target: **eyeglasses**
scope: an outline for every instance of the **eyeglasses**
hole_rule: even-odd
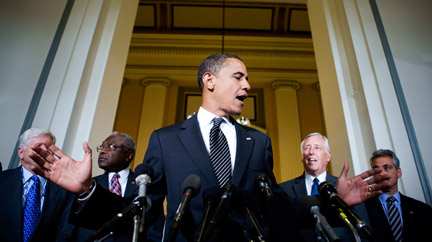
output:
[[[97,146],[96,150],[98,151],[96,152],[100,152],[104,149],[108,151],[113,151],[118,148],[120,148],[123,146],[119,145],[111,144],[105,145],[107,144],[102,144],[98,146]]]

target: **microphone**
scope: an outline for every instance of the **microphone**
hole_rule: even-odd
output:
[[[170,230],[167,241],[175,241],[177,234],[178,234],[179,226],[183,218],[185,211],[189,205],[191,199],[196,196],[199,192],[201,188],[201,180],[199,176],[194,174],[190,174],[184,181],[182,186],[183,194],[183,198],[179,205]]]
[[[343,200],[339,197],[335,188],[333,185],[327,182],[322,182],[319,186],[318,190],[320,195],[326,200],[336,207],[339,211],[339,215],[342,217],[347,217],[350,222],[355,225],[355,226],[367,239],[371,241],[375,241],[374,235],[371,230],[367,227],[366,223],[359,218]]]
[[[255,181],[256,186],[259,188],[261,192],[265,192],[267,198],[269,198],[273,196],[273,193],[270,187],[271,186],[271,182],[269,178],[266,174],[262,173],[262,174],[257,175]]]
[[[313,196],[305,196],[300,202],[300,206],[302,213],[308,214],[312,214],[315,219],[316,225],[316,227],[320,234],[324,235],[325,237],[330,239],[330,241],[341,241],[341,240],[330,225],[328,223],[325,217],[321,214],[320,209],[321,205],[317,198]]]
[[[204,213],[203,220],[202,219],[199,235],[196,242],[200,242],[202,239],[203,234],[204,236],[204,231],[206,227],[207,223],[210,218],[212,212],[213,212],[214,208],[214,204],[218,201],[220,190],[219,186],[214,186],[206,189],[203,193],[203,199],[204,203],[206,206]]]
[[[208,240],[213,233],[222,220],[228,213],[231,208],[231,201],[235,187],[234,185],[227,185],[224,189],[219,203],[210,221],[209,220],[209,224],[205,230],[204,233],[203,241],[208,241]]]
[[[145,215],[146,211],[150,210],[151,204],[151,200],[146,197],[146,186],[151,183],[152,178],[154,174],[153,168],[150,165],[142,163],[135,168],[134,174],[135,182],[139,187],[139,191],[138,196],[134,200],[134,204],[136,201],[141,205],[142,213],[141,219],[137,213],[134,217],[134,224],[133,241],[138,241],[138,233],[142,233],[144,231]],[[146,205],[147,202],[147,207]]]

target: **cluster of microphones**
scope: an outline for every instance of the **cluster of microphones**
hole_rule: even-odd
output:
[[[247,202],[250,198],[249,193],[243,189],[232,185],[228,185],[223,188],[216,187],[209,187],[202,192],[202,199],[205,207],[196,242],[209,241],[220,227],[224,225],[233,211],[242,216],[247,227],[242,232],[245,240],[252,241],[271,241],[271,234],[269,235],[271,220],[267,224],[262,214],[255,214]],[[360,236],[365,237],[370,241],[374,241],[374,237],[371,231],[367,226],[338,195],[335,187],[327,182],[322,182],[319,187],[320,199],[314,196],[305,196],[300,203],[300,208],[303,216],[313,216],[316,230],[322,241],[341,241],[320,211],[322,209],[320,201],[328,203],[337,215],[350,229],[356,241],[361,241]],[[146,164],[139,164],[135,170],[135,182],[139,187],[139,193],[131,205],[109,221],[100,229],[93,234],[92,238],[97,238],[102,234],[114,229],[115,224],[127,213],[132,212],[134,216],[134,230],[133,241],[137,241],[144,229],[145,215],[151,206],[151,201],[146,195],[146,187],[150,184],[154,174],[152,167]],[[168,228],[167,241],[175,241],[186,215],[191,200],[201,192],[201,180],[198,175],[190,174],[184,181],[182,187],[183,197],[178,207],[170,228]],[[255,184],[262,196],[269,200],[275,198],[268,175],[260,174],[255,178]],[[281,206],[285,206],[285,200],[275,208],[276,213],[284,210]],[[278,216],[287,216],[286,213],[281,212]],[[290,206],[287,201],[286,207]]]

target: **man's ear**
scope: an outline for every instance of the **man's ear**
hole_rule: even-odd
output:
[[[18,147],[17,149],[18,157],[19,155],[20,159],[23,159],[24,155],[24,149],[23,149],[20,147]]]
[[[213,84],[214,76],[210,73],[206,72],[203,76],[202,79],[204,88],[205,88],[209,90],[213,90],[214,88],[214,82]]]

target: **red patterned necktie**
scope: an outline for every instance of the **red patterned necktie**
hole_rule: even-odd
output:
[[[110,190],[111,192],[120,196],[122,195],[121,188],[119,180],[120,176],[118,173],[115,173],[112,178],[111,181],[111,185]]]

